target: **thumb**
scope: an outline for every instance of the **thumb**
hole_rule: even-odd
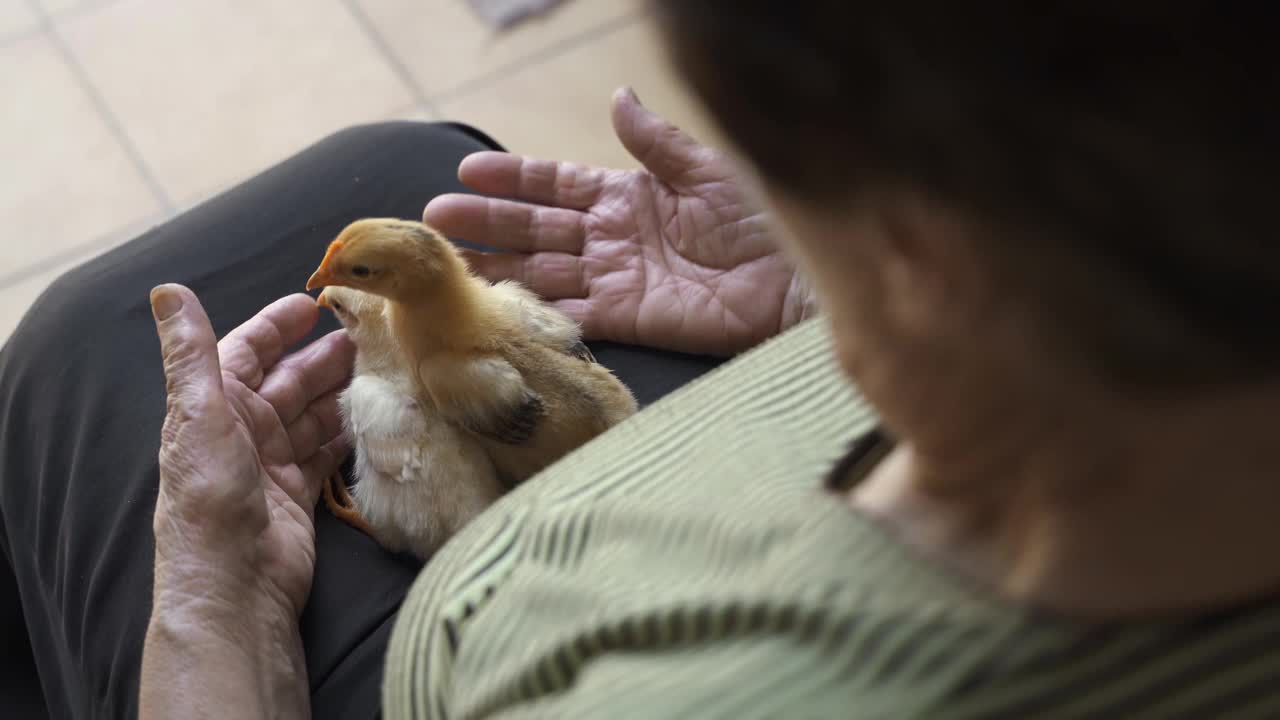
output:
[[[632,89],[628,87],[615,91],[612,101],[612,120],[616,134],[628,152],[658,179],[677,187],[685,176],[706,164],[711,150],[699,143],[673,124],[644,107]]]
[[[222,384],[216,337],[206,314],[194,293],[182,285],[169,284],[156,287],[151,291],[150,301],[159,337],[171,409],[176,402],[190,409],[204,406],[222,394]]]

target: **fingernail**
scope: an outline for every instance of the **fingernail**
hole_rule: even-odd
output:
[[[626,91],[632,100],[638,104],[644,105],[640,99],[635,91],[633,87],[627,86]]]
[[[183,303],[179,294],[170,288],[164,286],[160,286],[153,289],[150,294],[150,300],[153,314],[157,321],[164,321],[176,314],[182,307]]]

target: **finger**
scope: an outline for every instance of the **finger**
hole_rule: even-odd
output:
[[[537,160],[507,153],[487,151],[468,155],[459,166],[459,178],[464,184],[481,193],[505,197],[543,205],[582,210],[591,207],[601,195],[607,170],[565,162]]]
[[[222,368],[233,375],[252,390],[258,388],[265,372],[275,365],[286,349],[301,340],[315,325],[319,316],[315,300],[304,294],[294,294],[275,301],[249,320],[228,333],[217,345]]]
[[[165,284],[151,290],[150,299],[161,348],[171,416],[176,408],[184,410],[188,413],[212,409],[222,396],[222,378],[217,351],[216,339],[208,317],[194,293],[181,285]]]
[[[482,253],[467,250],[464,254],[475,273],[493,282],[504,280],[516,280],[540,296],[547,299],[578,298],[584,297],[588,290],[584,264],[579,256],[562,253],[545,252],[530,255],[514,253]]]
[[[604,333],[596,311],[596,304],[586,299],[571,298],[556,301],[552,303],[555,308],[566,315],[580,326],[584,339],[591,340],[603,339],[608,340],[613,340],[618,338],[609,337]]]
[[[275,408],[281,422],[287,426],[300,416],[311,403],[321,396],[342,386],[350,375],[354,353],[354,346],[344,331],[340,330],[329,334],[301,350],[286,357],[267,373],[257,393]]]
[[[314,508],[319,498],[323,483],[338,470],[350,452],[350,446],[347,438],[343,434],[322,446],[313,455],[300,465],[304,481],[302,490],[303,496],[298,499],[301,506],[309,511]]]
[[[612,120],[616,134],[627,151],[657,178],[678,188],[696,181],[691,176],[706,166],[716,155],[715,151],[699,143],[673,124],[645,108],[631,88],[622,88],[614,93],[612,104]]]
[[[553,301],[552,306],[554,307],[582,328],[582,336],[588,340],[598,340],[595,335],[596,325],[594,306],[593,302],[579,297],[570,297],[570,299]]]
[[[553,251],[577,254],[581,252],[585,233],[584,215],[577,211],[463,194],[450,194],[436,197],[427,206],[424,212],[424,221],[449,236],[460,237],[484,245],[522,252]]]
[[[319,397],[313,402],[292,422],[286,428],[294,458],[303,459],[309,458],[322,446],[341,434],[342,430],[337,391],[332,391]]]

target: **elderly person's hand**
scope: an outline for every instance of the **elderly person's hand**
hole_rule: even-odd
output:
[[[753,206],[727,158],[645,109],[631,91],[621,91],[614,96],[613,122],[620,141],[646,169],[623,171],[536,160],[490,151],[469,156],[460,166],[459,178],[474,190],[511,199],[491,199],[459,194],[439,196],[426,207],[424,220],[449,235],[514,252],[470,255],[475,270],[492,279],[517,279],[581,323],[587,337],[697,353],[728,354],[742,351],[796,323],[814,311],[814,296],[776,246],[766,216]]]
[[[338,417],[336,395],[349,375],[354,349],[342,331],[332,333],[290,356],[283,353],[312,330],[319,316],[313,299],[298,294],[277,301],[218,342],[197,297],[183,286],[156,287],[151,298],[164,361],[169,400],[160,448],[160,484],[154,521],[156,547],[153,610],[144,651],[141,694],[142,715],[251,717],[260,714],[306,716],[308,709],[308,687],[297,622],[311,587],[315,558],[313,512],[322,481],[335,471],[347,452]]]

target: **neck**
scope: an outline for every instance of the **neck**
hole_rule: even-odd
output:
[[[1028,413],[1008,412],[980,432],[944,434],[937,425],[915,436],[906,428],[903,442],[850,496],[855,507],[880,518],[928,554],[1008,597],[1070,614],[1104,618],[1186,612],[1238,602],[1280,588],[1280,527],[1273,514],[1280,501],[1280,458],[1271,429],[1280,406],[1280,382],[1261,386],[1146,403],[1061,397]]]
[[[388,314],[391,326],[398,337],[406,339],[419,354],[430,350],[451,349],[463,350],[472,348],[482,343],[487,333],[487,317],[491,314],[483,281],[474,277],[464,268],[455,273],[449,273],[439,280],[389,299]]]
[[[393,343],[388,339],[378,339],[357,344],[357,351],[354,363],[354,375],[361,375],[372,374],[377,375],[385,375],[388,371],[399,368],[402,363]]]

